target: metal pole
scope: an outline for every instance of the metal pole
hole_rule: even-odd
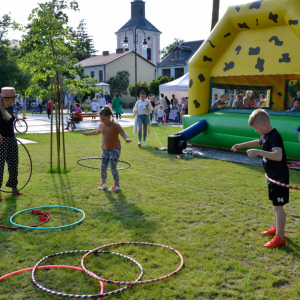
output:
[[[64,169],[66,172],[66,162],[65,147],[64,130],[64,126],[63,117],[64,119],[63,110],[63,101],[62,84],[62,78],[60,78],[60,93],[61,109],[61,117],[62,133],[63,153]]]
[[[134,46],[135,48],[134,47],[135,51],[135,101],[137,101],[137,33],[136,28],[134,33],[135,33],[134,45],[135,44]]]
[[[53,149],[53,97],[51,97],[51,127],[50,144],[50,171],[52,171],[52,165]],[[51,93],[53,93],[53,78],[51,78]]]

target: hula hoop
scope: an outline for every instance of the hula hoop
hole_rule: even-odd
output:
[[[75,270],[84,271],[82,268],[72,266],[62,265],[50,265],[46,266],[40,266],[36,268],[39,269],[44,269],[61,268],[66,268]],[[2,281],[2,280],[12,276],[15,275],[28,271],[32,271],[34,269],[32,268],[26,268],[28,269],[24,269],[13,272],[5,275],[1,277],[0,276],[0,281]],[[104,290],[103,282],[99,281],[100,287],[100,293],[103,294]],[[97,299],[100,300],[103,298],[101,297]]]
[[[80,161],[89,160],[99,160],[103,159],[99,157],[95,157],[93,158],[83,158],[78,160],[77,162],[80,166],[92,169],[101,170],[101,168],[92,167],[81,164]],[[127,165],[127,167],[121,168],[117,168],[117,170],[124,170],[129,169],[131,165],[127,162],[125,161],[119,160],[117,161],[123,163]],[[108,169],[109,171],[109,168]]]
[[[32,175],[32,162],[31,157],[28,150],[22,142],[18,139],[16,139],[24,148],[26,151],[28,155],[30,163],[30,174],[28,179],[26,183],[19,189],[16,190],[19,191],[26,187],[30,180]],[[0,189],[0,192],[8,193],[12,193],[11,191],[9,191],[11,192]]]
[[[10,217],[10,223],[15,226],[26,229],[41,230],[49,230],[60,229],[70,227],[78,224],[82,222],[85,218],[85,213],[81,210],[76,208],[65,206],[43,206],[39,207],[31,208],[20,211],[16,213]],[[45,208],[65,208],[73,210],[80,212],[83,216],[82,219],[74,223],[62,226],[54,227],[46,227],[42,228],[38,227],[33,227],[20,225],[13,222],[13,218],[17,216],[17,215],[30,210],[43,209]]]
[[[287,164],[288,167],[295,167],[300,166],[300,163],[296,163],[298,164]]]
[[[102,246],[94,249],[85,254],[81,260],[81,265],[85,272],[90,276],[98,280],[108,283],[122,285],[137,285],[155,282],[171,277],[179,272],[183,267],[184,261],[182,255],[176,250],[168,246],[164,245],[151,243],[143,242],[118,242],[120,243],[115,243]],[[181,262],[179,268],[178,268],[173,272],[165,276],[159,278],[142,281],[117,281],[109,280],[101,278],[85,268],[84,263],[85,258],[91,254],[92,253],[109,247],[123,245],[131,245],[129,244],[138,245],[145,245],[156,246],[168,249],[174,251],[180,258]]]
[[[268,180],[273,183],[279,186],[291,189],[300,190],[300,187],[289,185],[282,183],[281,183],[270,178],[269,178],[267,174],[265,174],[265,176],[267,179]]]
[[[41,225],[49,221],[50,217],[49,218],[49,213],[33,210],[32,209],[32,214],[39,215],[39,220],[43,222],[40,223],[35,225],[31,225],[30,227],[36,227]],[[13,227],[5,226],[0,224],[1,229],[2,228],[15,230],[19,229],[23,229],[22,228],[18,227]],[[0,220],[1,220],[7,217],[14,215],[14,212],[11,212],[11,214],[5,216],[0,218]]]
[[[31,275],[33,283],[39,288],[46,292],[50,293],[54,295],[65,297],[84,298],[91,298],[102,297],[111,295],[116,294],[125,290],[126,290],[132,286],[128,285],[124,287],[111,292],[103,293],[96,295],[77,295],[62,293],[50,290],[50,289],[45,288],[37,283],[34,276],[36,268],[38,267],[40,263],[44,261],[48,258],[61,255],[68,254],[85,252],[89,252],[92,250],[78,250],[76,251],[70,251],[57,253],[50,255],[47,256],[43,258],[36,264],[32,270],[32,275]],[[143,270],[139,263],[137,262],[133,259],[124,255],[117,253],[105,251],[96,251],[94,252],[104,253],[108,253],[120,256],[125,258],[135,263],[140,267],[141,271],[141,273],[137,279],[138,280],[142,277],[143,273]],[[92,274],[92,272],[89,273]]]
[[[281,183],[270,178],[269,178],[267,174],[265,172],[265,177],[271,182],[279,186],[291,189],[300,190],[300,187],[294,186],[287,184]],[[300,166],[300,163],[296,163],[298,164],[287,164],[288,167],[295,167]]]

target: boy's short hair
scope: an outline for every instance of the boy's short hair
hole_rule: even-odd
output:
[[[252,127],[256,124],[260,124],[265,123],[270,124],[270,117],[268,113],[265,110],[261,109],[257,109],[253,111],[249,117],[248,123],[250,127]]]
[[[162,106],[160,105],[161,110],[162,108]]]
[[[243,99],[243,95],[242,94],[238,94],[237,97],[237,98],[242,100]]]

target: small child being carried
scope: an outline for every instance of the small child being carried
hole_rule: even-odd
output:
[[[119,179],[119,175],[118,171],[117,166],[121,152],[121,143],[119,138],[119,134],[122,136],[126,143],[132,142],[121,126],[116,122],[114,122],[112,109],[108,106],[106,106],[100,110],[99,114],[101,122],[97,130],[92,131],[87,133],[81,132],[82,134],[87,136],[92,135],[97,135],[102,134],[102,141],[101,146],[102,150],[101,163],[101,177],[102,181],[98,187],[99,190],[103,190],[107,188],[107,172],[108,166],[110,163],[110,167],[114,181],[114,185],[107,190],[110,192],[117,192],[121,190]]]

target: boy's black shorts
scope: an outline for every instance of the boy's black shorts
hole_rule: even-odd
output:
[[[273,183],[268,181],[268,185],[269,199],[273,201],[273,205],[276,206],[282,206],[288,203],[289,203],[289,189],[281,186],[279,186]]]

